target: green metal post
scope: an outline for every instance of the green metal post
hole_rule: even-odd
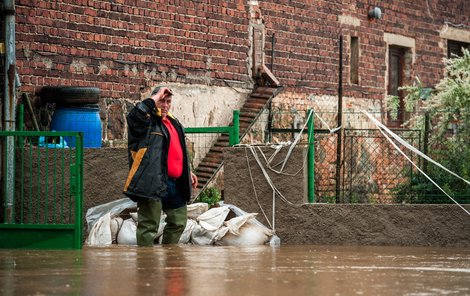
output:
[[[314,155],[315,157],[314,148],[314,121],[313,110],[309,109],[307,112],[307,117],[309,114],[308,127],[308,203],[315,203],[315,196],[314,189],[315,184],[314,173]]]
[[[75,240],[74,245],[75,249],[82,249],[82,209],[83,187],[83,174],[84,176],[83,167],[83,136],[84,136],[83,132],[79,132],[76,142],[76,160],[77,188],[75,198],[75,207],[76,205],[75,214]]]
[[[23,189],[24,191],[23,184],[24,184],[23,179],[23,167],[24,165],[23,160],[24,138],[20,136],[19,135],[17,144],[19,149],[15,149],[16,153],[19,153],[20,163],[19,161],[20,169],[20,181],[21,179],[20,188],[20,201],[21,205],[23,204],[24,200]],[[16,127],[18,131],[23,131],[24,129],[24,107],[23,103],[18,105],[18,110],[17,125]],[[20,223],[23,223],[24,214],[23,205],[20,209]],[[15,170],[17,169],[15,164]],[[15,155],[16,159],[17,155]]]
[[[239,110],[234,110],[233,113],[233,132],[230,133],[229,140],[229,145],[232,146],[238,144],[240,139],[239,138]]]

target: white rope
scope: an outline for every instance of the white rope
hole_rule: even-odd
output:
[[[336,127],[332,129],[331,129],[324,119],[319,115],[318,114],[317,112],[314,112],[314,115],[320,120],[322,124],[326,126],[330,133],[334,133],[340,129],[343,127],[341,126]]]
[[[434,181],[411,160],[396,144],[384,131],[385,131],[393,136],[394,135],[400,139],[400,143],[404,142],[408,145],[403,145],[412,151],[418,153],[419,155],[424,154],[414,147],[410,145],[403,140],[391,131],[366,111],[361,111],[375,123],[379,130],[387,139],[394,147],[397,150],[420,172],[440,190],[448,197],[457,205],[462,209],[470,216],[470,212],[467,210],[448,194]],[[443,166],[426,156],[428,158],[435,164],[438,164],[439,167],[443,167]],[[452,174],[458,176],[458,175],[452,172]],[[463,178],[459,177],[465,181],[467,181]],[[407,147],[413,148],[411,149]],[[446,171],[450,171],[446,169]]]
[[[257,147],[259,151],[263,157],[265,161],[266,165],[267,168],[276,173],[280,175],[291,176],[296,176],[301,172],[302,172],[307,162],[308,153],[305,153],[304,159],[302,163],[302,165],[297,172],[293,173],[290,173],[282,172],[279,170],[273,169],[282,163],[283,161],[280,162],[274,165],[275,166],[271,165],[273,158],[272,156],[267,159],[261,148],[262,147]],[[277,149],[273,154],[276,153],[277,155]],[[307,152],[308,150],[310,148],[307,148]]]
[[[395,139],[401,144],[410,150],[416,153],[420,156],[444,170],[458,178],[462,180],[466,183],[470,185],[470,181],[467,180],[450,170],[445,167],[439,163],[435,161],[407,142],[405,141],[386,127],[375,118],[371,115],[365,111],[361,111],[365,114],[379,127],[385,130]]]
[[[256,190],[253,177],[252,174],[248,156],[247,149],[246,148],[248,147],[245,147],[245,152],[247,163],[248,168],[251,182],[252,183],[252,187],[254,192],[255,198],[260,209],[266,220],[273,231],[274,231],[274,229],[264,211],[259,201]],[[274,209],[273,207],[273,211],[274,213]]]
[[[304,161],[302,162],[302,166],[297,172],[293,173],[284,173],[283,171],[286,164],[291,155],[292,151],[300,140],[304,130],[308,124],[308,122],[313,112],[312,110],[308,116],[303,126],[298,134],[297,134],[293,143],[290,142],[277,144],[278,145],[271,145],[271,148],[275,149],[275,150],[268,159],[260,148],[262,147],[257,147],[262,156],[265,161],[267,168],[274,172],[278,174],[290,176],[295,176],[299,174],[304,168],[307,158],[308,154],[305,154]],[[277,154],[287,145],[291,146],[284,160],[274,165],[271,164]],[[281,164],[282,162],[282,166],[280,170],[277,170],[274,168]]]
[[[310,119],[313,112],[313,111],[314,110],[310,111],[308,116],[302,128],[298,134],[296,136],[294,141],[290,147],[287,154],[282,166],[280,172],[282,172],[290,156],[292,151],[297,144],[300,139],[301,139],[303,131],[306,127]]]
[[[273,198],[272,203],[273,201],[272,208],[272,229],[275,233],[275,198],[276,200],[275,196],[275,192],[273,190]]]
[[[288,200],[277,188],[272,181],[268,174],[266,170],[263,166],[257,154],[255,149],[251,146],[247,146],[250,150],[257,163],[261,170],[267,182],[270,186],[278,195],[281,199],[282,200],[288,204],[294,207],[300,207],[304,204],[295,204]]]
[[[276,194],[286,203],[291,206],[298,208],[305,204],[296,204],[290,201],[277,189],[262,163],[255,148],[251,145],[243,144],[238,144],[239,147],[245,147],[245,151],[250,177],[254,192],[257,203],[267,222],[270,223],[259,201],[256,191],[247,153],[246,150],[248,147],[261,170],[268,184],[273,191],[272,225],[271,223],[270,226],[275,232],[275,204]],[[301,138],[304,130],[307,126],[313,112],[313,109],[309,114],[303,126],[298,134],[297,134],[293,143],[288,143],[290,146],[286,156],[279,171],[274,169],[271,164],[275,157],[286,144],[275,145],[271,146],[275,150],[268,160],[259,146],[258,149],[266,163],[266,167],[278,174],[295,176],[303,170],[307,158],[305,157],[301,167],[295,174],[283,173],[284,168],[294,148]],[[282,163],[280,162],[273,167],[275,167]]]

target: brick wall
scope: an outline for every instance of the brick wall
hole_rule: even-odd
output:
[[[434,85],[444,76],[444,65],[442,59],[447,55],[446,40],[440,37],[440,32],[447,22],[450,26],[466,31],[470,31],[470,5],[465,1],[447,1],[441,0],[413,1],[398,0],[381,2],[348,0],[346,1],[276,1],[275,6],[272,1],[259,1],[265,17],[268,37],[276,33],[275,55],[273,72],[283,85],[289,86],[274,102],[279,103],[297,98],[298,102],[297,109],[304,109],[314,104],[305,98],[312,96],[337,95],[338,80],[339,34],[344,36],[344,45],[343,96],[371,100],[382,100],[386,92],[386,51],[387,45],[384,39],[384,32],[405,36],[414,39],[416,46],[415,59],[412,65],[411,76],[418,75],[425,85]],[[360,81],[357,85],[349,83],[349,36],[359,37],[360,47],[359,70]],[[369,20],[366,15],[370,7],[375,4],[382,9],[382,20]],[[271,50],[270,38],[267,38],[266,49]],[[346,17],[350,21],[343,21]],[[268,65],[270,60],[268,53]]]
[[[410,75],[419,75],[425,85],[434,85],[444,76],[442,59],[446,54],[446,42],[439,33],[445,25],[468,31],[470,24],[470,7],[467,0],[438,0],[416,1],[396,0],[377,3],[383,13],[382,19],[372,21],[367,18],[369,7],[377,2],[364,0],[328,1],[249,1],[245,0],[225,1],[208,0],[202,1],[144,1],[132,0],[102,1],[51,1],[17,0],[16,4],[17,34],[17,64],[22,84],[21,91],[33,94],[45,85],[70,85],[95,86],[101,89],[103,120],[122,120],[117,114],[126,112],[126,105],[121,102],[141,99],[141,93],[162,82],[223,86],[229,83],[246,86],[251,86],[250,57],[253,53],[250,40],[250,7],[258,5],[266,30],[265,42],[266,64],[270,65],[271,35],[276,34],[274,74],[286,88],[274,103],[303,110],[310,107],[320,98],[326,98],[321,108],[334,108],[338,82],[339,34],[344,35],[344,95],[347,101],[368,100],[375,106],[385,96],[387,44],[384,40],[384,34],[389,33],[415,39],[415,51]],[[349,84],[349,36],[360,37],[359,84]],[[123,133],[110,133],[112,138],[119,138]]]
[[[18,66],[23,84],[22,91],[34,92],[44,85],[79,85],[100,87],[104,98],[125,98],[140,99],[140,92],[144,89],[154,86],[155,82],[166,81],[189,83],[202,83],[201,78],[209,71],[211,80],[224,79],[242,81],[248,81],[246,62],[249,43],[247,8],[244,1],[112,1],[47,1],[19,0],[17,4],[17,34]]]

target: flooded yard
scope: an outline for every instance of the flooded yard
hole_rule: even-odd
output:
[[[353,247],[337,246],[289,245],[277,247],[262,246],[250,247],[206,247],[182,245],[178,246],[159,246],[152,248],[141,248],[133,247],[85,248],[79,251],[0,250],[0,295],[193,295],[424,295],[470,295],[470,249],[454,248],[378,247]]]

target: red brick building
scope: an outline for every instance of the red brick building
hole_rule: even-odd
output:
[[[102,1],[98,0],[76,1],[50,1],[16,0],[16,48],[17,70],[22,84],[20,91],[33,95],[44,86],[52,85],[95,86],[101,89],[101,114],[104,129],[103,140],[117,140],[125,138],[125,125],[123,117],[129,103],[139,100],[155,85],[165,83],[188,85],[194,88],[234,87],[248,91],[253,87],[256,65],[263,62],[268,66],[273,65],[272,73],[286,89],[274,99],[274,106],[281,108],[295,107],[300,110],[315,106],[321,110],[336,110],[339,69],[339,36],[344,35],[343,84],[344,108],[364,107],[377,111],[383,111],[385,94],[396,92],[396,88],[418,76],[425,85],[434,86],[444,75],[443,58],[448,57],[448,52],[470,44],[470,7],[467,0],[381,1],[311,1],[250,1],[246,0],[224,1],[155,1],[133,0]],[[381,18],[370,17],[369,13],[375,7],[380,8]],[[202,105],[207,96],[195,94],[196,100]],[[271,61],[272,38],[275,34],[274,59]],[[230,96],[220,100],[231,101]]]

